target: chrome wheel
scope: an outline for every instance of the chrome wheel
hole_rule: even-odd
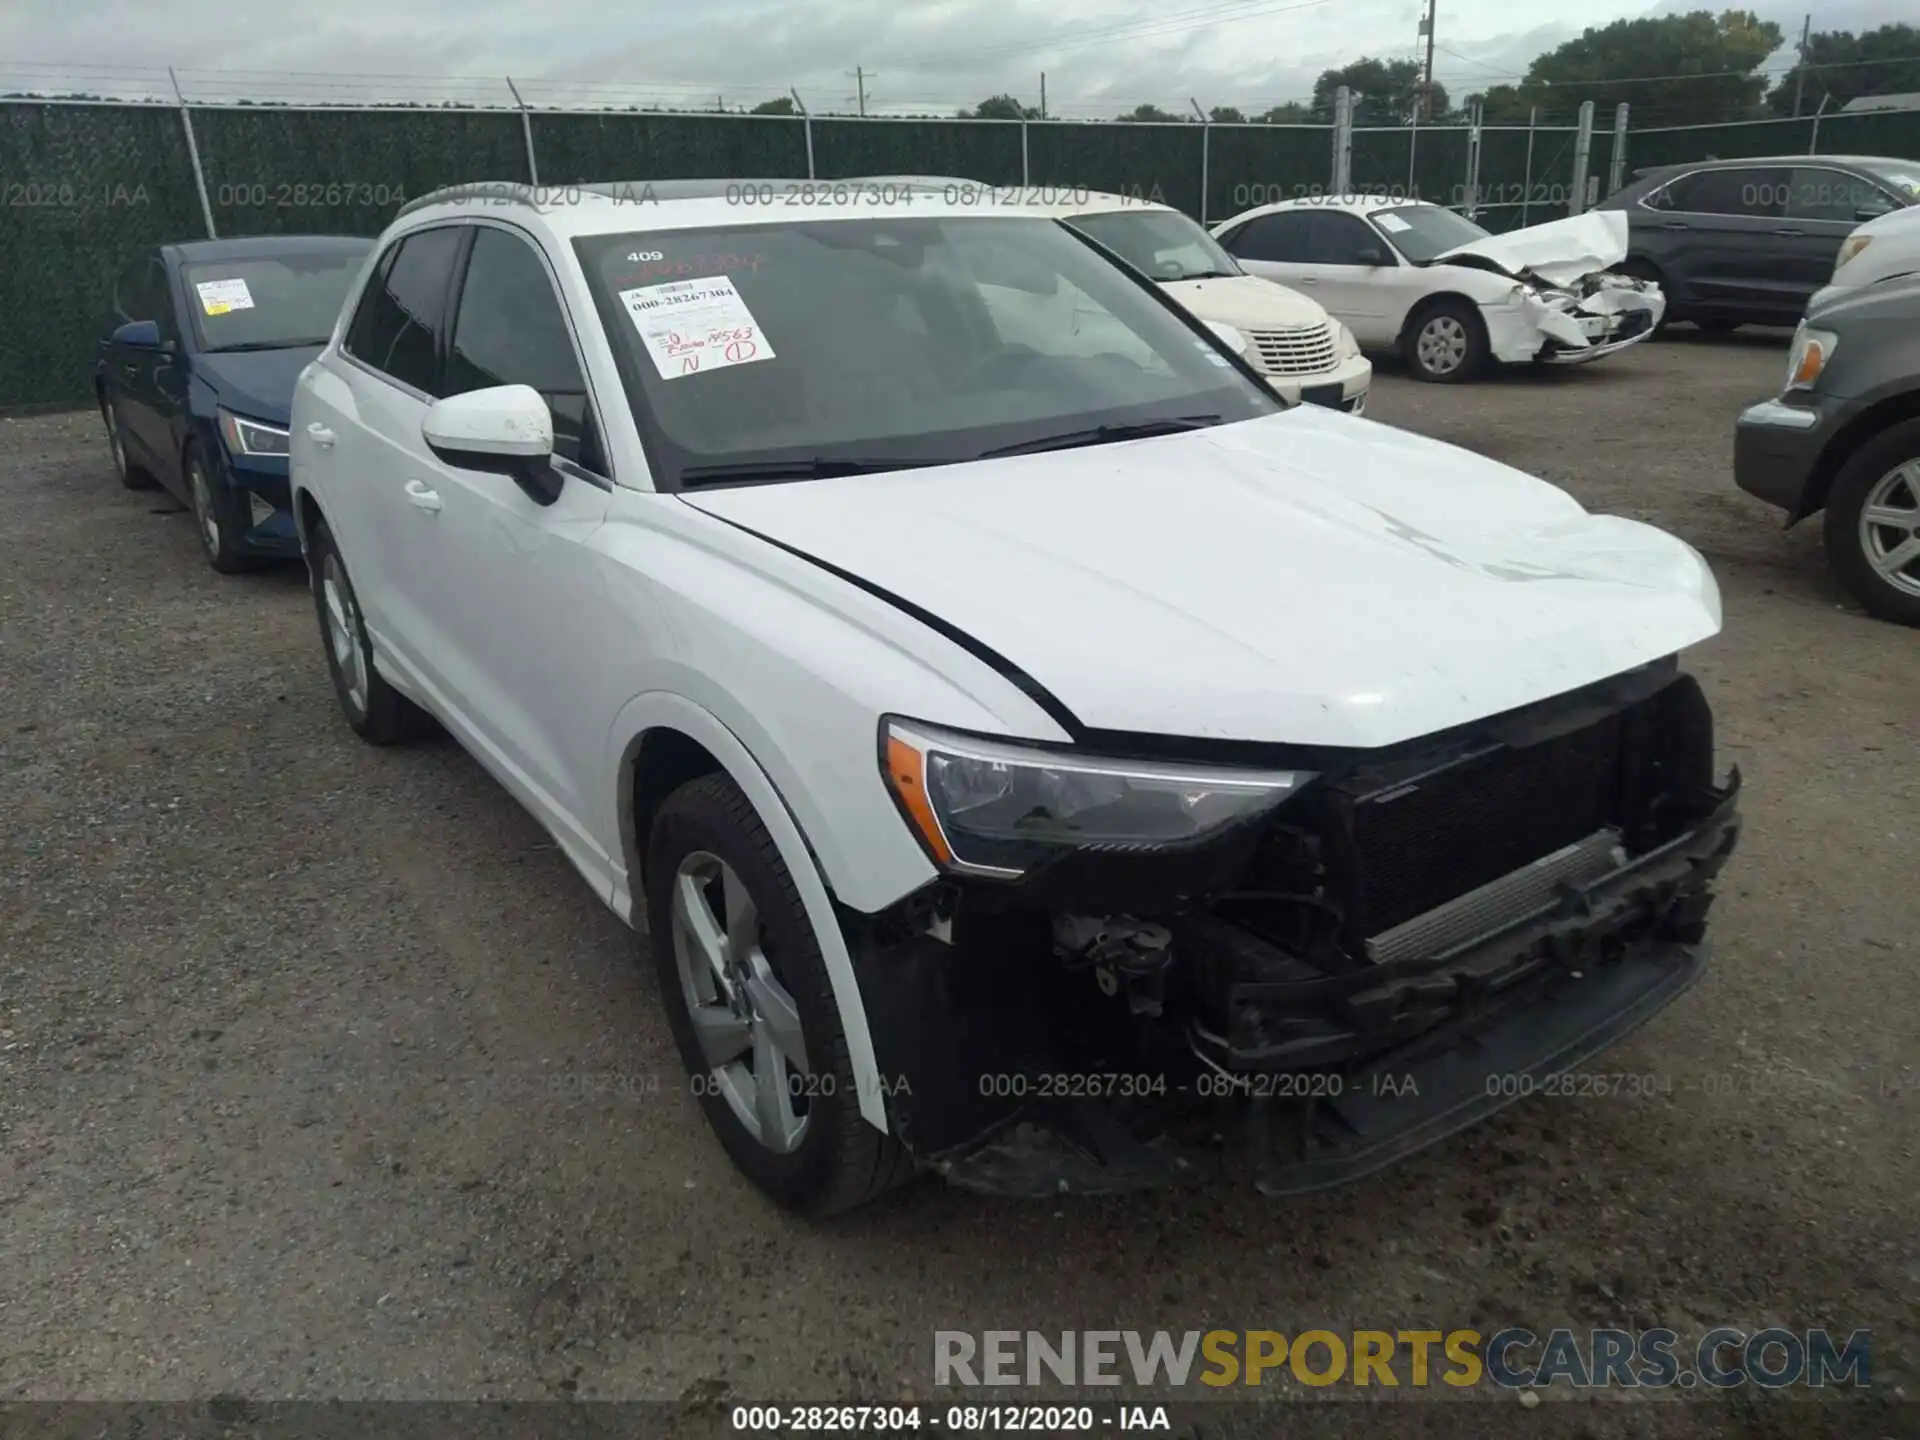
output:
[[[802,1085],[809,1072],[801,1022],[795,1002],[770,965],[763,946],[758,906],[734,869],[712,852],[694,851],[682,860],[674,877],[671,904],[672,942],[678,978],[707,1071],[710,1092],[721,1095],[740,1122],[761,1145],[777,1153],[790,1153],[799,1147],[809,1121]]]
[[[1859,537],[1863,554],[1878,578],[1903,593],[1920,598],[1920,457],[1901,464],[1881,477],[1870,490],[1860,514]]]
[[[1464,324],[1455,316],[1444,314],[1434,316],[1423,325],[1416,338],[1416,353],[1422,368],[1435,375],[1449,374],[1458,369],[1468,353],[1469,339]]]
[[[219,522],[203,462],[196,456],[189,465],[190,488],[193,508],[203,544],[209,556],[218,557],[221,547],[221,535]]]
[[[355,714],[366,714],[368,702],[368,680],[365,659],[359,640],[360,628],[351,588],[335,555],[329,553],[324,560],[321,584],[326,620],[327,640],[347,699]]]

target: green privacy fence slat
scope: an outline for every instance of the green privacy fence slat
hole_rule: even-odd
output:
[[[1018,186],[1022,180],[1021,128],[1018,123],[968,120],[918,121],[814,119],[813,134],[817,177],[830,179],[867,175],[923,175],[946,176],[997,186]]]
[[[1410,131],[1408,127],[1354,129],[1352,136],[1350,174],[1352,189],[1358,192],[1380,192],[1398,195],[1405,194],[1410,187]]]
[[[1418,198],[1449,206],[1463,203],[1468,164],[1469,132],[1466,127],[1421,127],[1409,133],[1413,154],[1413,175],[1411,189]],[[1486,157],[1483,143],[1482,174],[1486,175]]]
[[[1200,212],[1203,127],[1199,125],[1074,122],[1035,122],[1028,126],[1030,182],[1036,186],[1105,191],[1161,200],[1198,218]]]
[[[1872,155],[1920,161],[1920,110],[1829,114],[1820,119],[1816,147],[1819,153]]]
[[[0,102],[0,407],[92,403],[91,370],[114,279],[131,252],[146,245],[205,236],[179,112],[171,107],[48,104]]]
[[[216,224],[221,236],[282,233],[379,234],[405,201],[445,185],[471,180],[528,180],[526,150],[518,114],[435,110],[325,111],[195,107],[193,122]]]
[[[797,118],[701,116],[646,114],[579,114],[537,113],[529,116],[541,186],[570,185],[586,182],[710,178],[806,178],[807,172],[805,122]]]
[[[1628,149],[1628,178],[1633,170],[1707,158],[1720,158],[1807,153],[1814,125],[1810,118],[1667,129],[1631,130]]]
[[[1207,216],[1214,224],[1247,209],[1306,195],[1324,193],[1330,188],[1332,172],[1332,126],[1226,125],[1211,127],[1209,142]]]

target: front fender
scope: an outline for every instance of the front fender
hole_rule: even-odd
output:
[[[666,691],[653,691],[636,696],[619,711],[610,734],[619,811],[617,819],[624,864],[615,875],[611,902],[615,910],[641,929],[644,903],[634,895],[641,886],[642,837],[637,835],[633,814],[633,767],[647,732],[666,727],[687,735],[711,753],[754,806],[792,876],[816,936],[834,992],[863,1118],[885,1133],[888,1129],[884,1095],[859,985],[830,894],[810,848],[784,797],[741,739],[717,715],[681,695]],[[653,936],[651,943],[666,943],[663,936]]]

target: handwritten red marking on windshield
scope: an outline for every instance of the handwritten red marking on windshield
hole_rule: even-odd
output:
[[[724,354],[729,362],[737,363],[749,360],[757,353],[757,345],[750,339],[732,341],[725,346]]]

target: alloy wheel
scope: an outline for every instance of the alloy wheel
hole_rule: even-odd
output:
[[[1457,369],[1465,359],[1469,343],[1465,328],[1461,321],[1450,315],[1437,315],[1427,321],[1420,331],[1415,343],[1419,362],[1429,373],[1440,375],[1450,374]]]
[[[1909,460],[1886,473],[1872,487],[1860,512],[1859,533],[1862,552],[1876,575],[1892,588],[1920,598],[1920,458]]]
[[[192,503],[202,542],[210,556],[218,556],[221,548],[221,536],[219,520],[202,461],[195,457],[189,467]]]
[[[325,558],[322,571],[322,595],[326,617],[327,637],[348,701],[356,714],[365,714],[368,706],[368,688],[366,664],[359,640],[360,627],[352,591],[336,556],[329,553]]]
[[[804,1094],[795,1094],[809,1072],[801,1021],[795,1002],[767,959],[757,903],[732,867],[711,852],[696,851],[683,858],[673,879],[671,913],[673,950],[684,999],[705,1062],[710,1093],[719,1093],[748,1133],[769,1150],[785,1154],[798,1148],[810,1122]]]

